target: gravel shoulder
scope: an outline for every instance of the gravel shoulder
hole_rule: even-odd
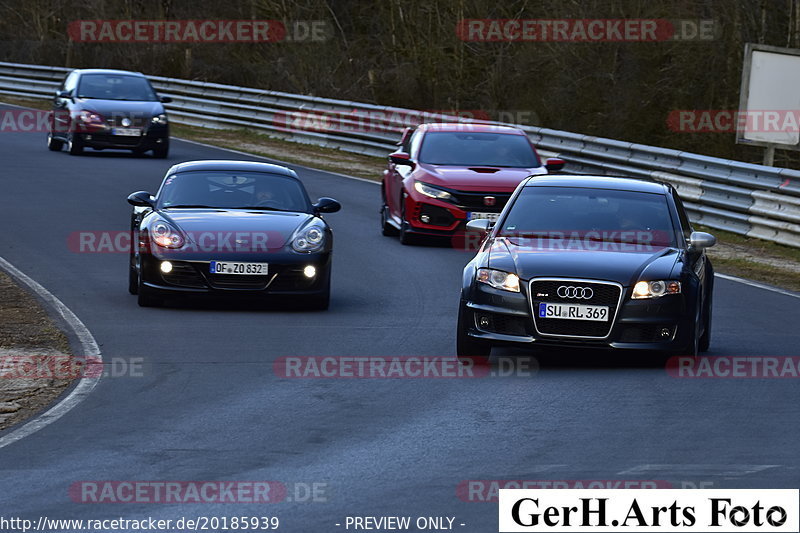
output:
[[[0,271],[0,432],[34,415],[54,402],[72,383],[74,373],[67,370],[72,363],[81,364],[79,360],[71,357],[67,337],[55,324],[35,298],[16,284],[6,273]]]

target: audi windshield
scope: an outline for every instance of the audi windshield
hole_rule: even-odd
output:
[[[663,247],[674,247],[676,242],[675,230],[665,195],[641,192],[573,187],[523,187],[512,209],[503,221],[499,236],[510,238],[561,239],[576,235],[586,239],[609,242],[621,242]]]

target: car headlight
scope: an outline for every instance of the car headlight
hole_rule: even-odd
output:
[[[170,248],[179,248],[183,246],[185,242],[183,235],[176,229],[165,221],[159,220],[150,227],[150,232],[153,241],[161,247]]]
[[[477,272],[477,281],[484,283],[498,289],[513,292],[519,292],[519,278],[516,274],[487,268],[480,268]]]
[[[325,232],[323,227],[315,224],[302,229],[296,233],[292,240],[292,248],[298,252],[305,253],[316,252],[323,248],[325,244]]]
[[[454,197],[448,192],[429,185],[425,183],[418,181],[414,181],[414,187],[417,192],[426,196],[437,199],[447,201],[453,201]]]
[[[78,117],[84,124],[88,124],[103,125],[105,122],[102,116],[97,113],[86,110],[82,110],[78,116]]]
[[[166,114],[162,113],[160,114],[152,117],[151,122],[154,124],[166,124],[168,120]]]
[[[681,282],[672,280],[658,280],[654,281],[640,281],[635,284],[632,294],[632,299],[640,299],[657,298],[669,294],[676,294],[681,292]]]

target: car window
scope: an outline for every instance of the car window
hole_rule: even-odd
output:
[[[690,236],[692,231],[692,227],[687,215],[682,201],[679,196],[675,190],[672,191],[674,201],[678,212],[679,221],[684,235],[684,238],[688,239]]]
[[[100,74],[85,74],[80,77],[77,94],[78,98],[85,98],[115,100],[144,101],[156,101],[157,98],[147,79],[139,76]]]
[[[71,72],[65,79],[61,90],[67,91],[71,91],[75,89],[78,77],[77,73]]]
[[[666,196],[662,194],[573,187],[554,187],[537,186],[523,188],[502,224],[499,235],[509,237],[546,236],[562,238],[574,233],[602,241],[632,241],[665,247],[676,245],[675,233]]]
[[[419,160],[424,163],[443,165],[470,166],[487,166],[532,168],[540,166],[538,158],[526,136],[500,133],[476,132],[464,131],[460,132],[428,132],[422,144]]]
[[[413,158],[419,154],[419,148],[423,135],[418,129],[412,135],[408,141],[408,152]]]
[[[225,208],[261,208],[287,211],[310,212],[311,206],[304,188],[300,182],[290,177],[267,173],[222,171],[190,171],[177,173],[167,177],[159,191],[157,201],[160,208],[187,206],[203,206]]]

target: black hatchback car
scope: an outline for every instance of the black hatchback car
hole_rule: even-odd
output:
[[[693,231],[677,192],[670,185],[627,178],[579,176],[540,177],[526,179],[518,187],[494,226],[487,220],[470,221],[468,230],[486,234],[477,254],[464,270],[457,331],[457,353],[459,357],[487,356],[493,345],[634,349],[693,355],[708,349],[710,342],[714,269],[703,250],[717,242],[711,234]]]
[[[131,246],[129,270],[129,292],[138,295],[139,306],[156,306],[171,298],[213,296],[266,301],[282,297],[307,308],[327,309],[329,304],[332,245],[332,231],[321,215],[338,211],[341,204],[330,198],[321,198],[315,203],[311,202],[303,185],[294,171],[282,166],[250,161],[219,161],[207,160],[181,163],[168,169],[157,195],[142,191],[130,195],[127,200],[134,208],[131,221]]]
[[[72,70],[64,80],[54,97],[47,143],[49,150],[58,151],[66,144],[70,155],[80,155],[87,146],[97,150],[110,149],[127,149],[138,155],[150,150],[156,158],[167,158],[169,149],[169,131],[168,118],[163,104],[172,101],[169,97],[159,97],[146,77],[140,73],[117,70],[96,69]]]

